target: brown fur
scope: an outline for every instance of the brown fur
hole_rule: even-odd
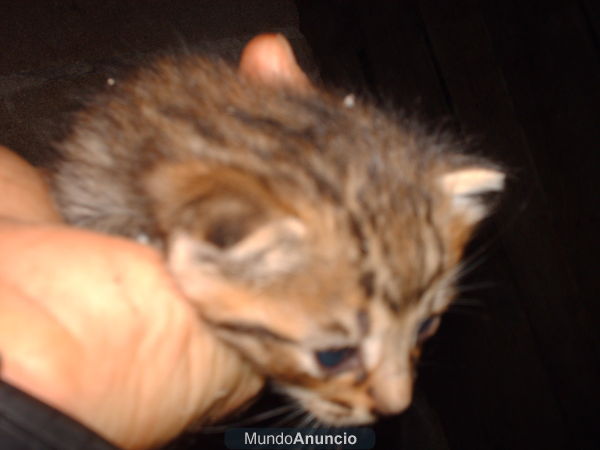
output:
[[[377,414],[395,413],[405,408],[410,399],[414,369],[420,343],[416,332],[423,320],[444,311],[453,296],[453,285],[464,245],[486,210],[476,195],[501,189],[502,176],[490,163],[464,155],[452,139],[427,131],[413,121],[402,121],[365,102],[348,103],[343,96],[316,88],[295,89],[283,83],[265,83],[241,76],[231,67],[219,61],[189,55],[165,57],[115,87],[79,114],[72,135],[59,146],[63,157],[54,178],[56,199],[66,218],[74,224],[131,237],[147,236],[152,244],[165,249],[168,265],[181,286],[220,336],[240,351],[320,420],[340,425],[371,422]],[[348,347],[357,351],[339,367],[331,369],[319,365],[316,352]]]

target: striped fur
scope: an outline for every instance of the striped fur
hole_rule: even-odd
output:
[[[371,104],[318,88],[303,90],[246,79],[222,61],[191,55],[170,55],[111,87],[77,116],[72,135],[58,146],[63,157],[54,176],[55,197],[65,217],[73,224],[133,238],[144,236],[165,252],[169,267],[182,287],[215,330],[322,421],[340,425],[371,422],[377,415],[400,412],[410,401],[415,361],[420,342],[416,332],[424,319],[441,314],[449,304],[462,250],[481,215],[471,215],[469,209],[482,208],[478,195],[501,188],[491,182],[472,188],[461,177],[461,189],[453,191],[439,181],[444,175],[472,169],[501,181],[501,174],[488,162],[463,154],[460,144],[442,133],[431,133],[418,123],[381,111]],[[339,371],[319,366],[315,352],[350,347],[357,352]]]

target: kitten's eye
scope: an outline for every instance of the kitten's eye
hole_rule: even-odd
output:
[[[338,369],[346,367],[348,363],[355,359],[357,356],[357,348],[353,347],[347,347],[345,348],[328,350],[315,352],[317,360],[322,367],[327,370]]]
[[[440,321],[439,315],[433,315],[422,321],[418,328],[417,335],[418,340],[421,342],[432,336],[436,331]]]

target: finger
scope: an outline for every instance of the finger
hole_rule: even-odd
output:
[[[61,219],[55,207],[46,182],[37,170],[24,160],[13,152],[4,147],[0,146],[0,188],[2,192],[0,199],[0,217],[15,220],[34,222],[41,222],[60,223]]]
[[[262,34],[252,39],[244,48],[239,66],[240,73],[255,81],[269,85],[284,85],[300,91],[308,91],[312,89],[310,81],[297,63],[292,49],[286,38],[280,34]]]
[[[129,241],[65,227],[0,223],[0,274],[0,351],[4,356],[3,378],[75,417],[110,440],[124,447],[144,447],[156,445],[173,437],[194,422],[206,423],[216,421],[242,404],[260,389],[262,381],[239,355],[215,338],[197,317],[191,305],[180,295],[157,252]]]

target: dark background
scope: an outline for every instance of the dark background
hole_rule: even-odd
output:
[[[428,344],[420,370],[415,403],[402,417],[387,419],[376,427],[379,448],[477,450],[530,449],[600,449],[600,299],[598,293],[598,195],[600,136],[600,3],[596,1],[440,0],[388,1],[329,0],[99,1],[23,1],[0,4],[0,143],[11,147],[36,164],[45,165],[53,158],[47,141],[69,129],[65,113],[76,108],[83,93],[101,87],[109,75],[137,57],[174,46],[208,43],[235,54],[247,39],[260,31],[279,31],[289,36],[305,68],[325,82],[374,97],[378,102],[417,111],[425,119],[477,138],[481,152],[504,163],[510,170],[509,190],[495,218],[486,225],[472,247],[486,250],[464,282],[464,301],[449,311],[437,336]],[[171,448],[219,448],[222,437],[196,435],[180,438]]]

